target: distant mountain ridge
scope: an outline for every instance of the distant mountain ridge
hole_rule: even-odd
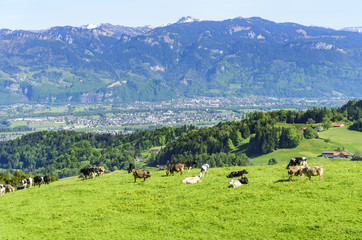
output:
[[[354,32],[362,33],[362,27],[347,27],[340,30]]]
[[[277,23],[256,17],[250,18],[238,18],[221,21],[207,21],[186,17],[173,24],[155,28],[148,26],[136,28],[106,24],[77,27],[55,27],[41,31],[32,31],[0,29],[0,103],[5,104],[21,102],[39,102],[72,103],[107,102],[154,101],[178,97],[215,96],[238,96],[257,95],[281,97],[361,97],[362,87],[362,35],[354,32],[340,31],[318,27],[308,27],[294,23]]]

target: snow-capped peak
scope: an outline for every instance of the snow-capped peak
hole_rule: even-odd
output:
[[[87,24],[89,25],[82,26],[82,28],[89,29],[94,29],[98,27],[98,25],[92,24]]]
[[[340,30],[345,31],[355,32],[362,33],[362,27],[347,27]]]
[[[177,23],[189,23],[194,22],[198,22],[201,20],[192,17],[190,16],[186,16],[188,17],[183,17],[178,20]]]

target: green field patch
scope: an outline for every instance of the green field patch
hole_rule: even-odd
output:
[[[329,139],[333,143],[345,148],[353,154],[358,150],[362,152],[362,133],[357,131],[352,130],[348,130],[348,127],[344,126],[346,127],[334,127],[320,133],[320,137],[324,139]],[[331,151],[335,150],[336,146],[330,150]]]
[[[255,165],[259,165],[263,163],[267,164],[270,158],[274,158],[279,163],[285,163],[289,162],[292,157],[308,157],[308,162],[320,162],[322,158],[317,156],[320,156],[323,151],[330,151],[336,147],[334,144],[325,142],[321,139],[304,139],[296,148],[286,149],[278,149],[271,153],[259,156],[252,159]]]
[[[217,94],[218,94],[222,91],[221,90],[217,89],[210,89],[209,88],[208,93]]]
[[[229,89],[241,89],[241,84],[229,84]]]

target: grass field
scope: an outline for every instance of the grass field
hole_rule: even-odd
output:
[[[267,164],[270,158],[275,158],[278,163],[284,163],[286,166],[292,157],[308,157],[308,162],[314,165],[318,164],[323,159],[319,157],[323,151],[332,151],[336,150],[337,146],[332,143],[328,143],[321,139],[314,139],[306,140],[304,139],[296,148],[288,149],[279,149],[271,153],[259,156],[252,159],[255,165],[259,165],[263,163]]]
[[[324,131],[320,133],[320,137],[326,139],[330,139],[332,143],[334,143],[345,148],[353,154],[358,150],[362,153],[362,133],[357,131],[348,130],[348,128],[346,127],[338,127],[340,128],[333,127],[335,128],[331,128],[327,131]]]
[[[325,174],[322,181],[315,177],[310,181],[306,178],[302,183],[297,176],[293,182],[289,182],[284,164],[269,166],[247,166],[249,184],[235,189],[229,188],[226,176],[230,171],[241,170],[241,167],[211,168],[208,176],[203,177],[202,182],[194,185],[182,185],[181,180],[186,176],[198,175],[199,169],[194,169],[182,176],[165,177],[164,171],[150,170],[155,175],[145,182],[139,179],[133,184],[133,176],[123,171],[117,171],[100,178],[85,180],[78,178],[69,178],[44,186],[15,192],[0,197],[0,203],[2,215],[0,222],[1,239],[361,239],[362,233],[362,200],[361,162],[354,162],[346,160],[332,160],[323,158],[317,163],[325,166]]]

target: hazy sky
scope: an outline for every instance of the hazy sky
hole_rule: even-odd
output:
[[[155,27],[174,22],[183,16],[189,16],[206,20],[221,20],[239,17],[249,17],[256,16],[277,22],[293,22],[305,25],[312,25],[340,29],[344,27],[362,26],[362,0],[100,0],[0,0],[0,28],[36,30],[43,29],[53,26],[63,26],[67,25],[78,26],[89,24],[111,23],[115,25],[138,26],[150,25]]]

